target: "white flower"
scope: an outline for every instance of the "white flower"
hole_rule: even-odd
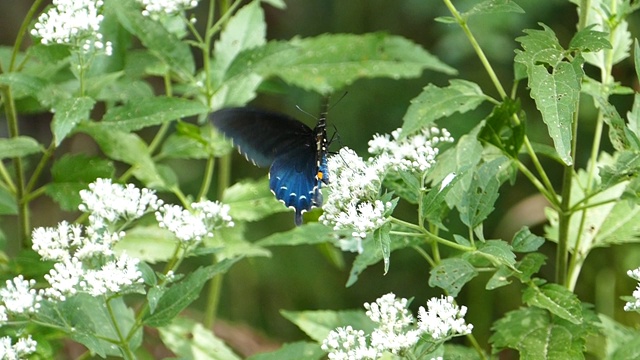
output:
[[[23,359],[27,357],[27,355],[34,353],[36,351],[37,343],[36,341],[32,339],[30,335],[26,338],[20,338],[16,343],[12,345],[12,339],[7,336],[0,338],[0,359],[12,360]]]
[[[156,213],[156,218],[160,227],[165,228],[172,232],[180,240],[186,242],[199,241],[206,236],[213,236],[212,231],[217,228],[225,226],[233,226],[234,224],[229,214],[229,206],[218,202],[202,201],[191,205],[193,211],[189,211],[178,205],[163,205]]]
[[[378,328],[371,334],[371,345],[381,352],[385,351],[389,351],[395,354],[402,350],[413,346],[419,339],[420,334],[416,329],[408,329],[414,321],[413,316],[407,308],[408,300],[403,298],[397,299],[394,293],[390,293],[378,298],[373,304],[365,303],[364,306],[367,310],[366,314],[370,319],[379,324]]]
[[[104,265],[98,270],[88,270],[84,276],[85,284],[85,290],[93,296],[105,295],[112,293],[117,293],[124,289],[137,283],[143,283],[142,274],[137,267],[140,259],[132,258],[123,253],[118,259],[111,261]]]
[[[470,334],[473,328],[473,324],[466,324],[464,319],[467,309],[464,305],[460,307],[453,303],[453,297],[449,296],[440,298],[433,298],[427,301],[427,310],[423,307],[419,307],[418,326],[421,331],[432,336],[433,339],[440,340],[453,336]]]
[[[322,350],[329,352],[328,359],[333,360],[360,360],[377,359],[379,354],[376,350],[367,346],[364,331],[360,330],[355,330],[351,326],[341,327],[331,331],[327,337],[323,342],[321,346]]]
[[[32,247],[44,260],[64,260],[70,258],[69,250],[72,245],[76,245],[82,242],[82,227],[76,224],[72,225],[64,221],[59,223],[57,228],[45,227],[35,228],[32,233]]]
[[[391,202],[383,202],[378,199],[382,181],[382,168],[375,163],[367,163],[350,149],[342,148],[338,154],[329,158],[327,166],[334,179],[329,186],[331,192],[323,208],[323,215],[319,218],[325,225],[330,226],[335,230],[349,229],[353,238],[365,239],[367,234],[383,225],[386,220],[385,215],[392,206]],[[350,243],[339,246],[344,249],[351,249],[356,248],[362,251],[359,243],[355,245]]]
[[[66,296],[75,294],[79,291],[77,290],[85,287],[85,283],[83,279],[85,272],[82,262],[76,257],[71,258],[54,264],[54,268],[49,271],[49,274],[44,275],[45,280],[49,283],[50,287],[44,290],[45,295],[50,299],[63,301],[66,300]]]
[[[78,207],[81,211],[91,213],[89,219],[93,228],[101,228],[103,224],[109,224],[121,219],[129,221],[139,218],[148,212],[157,210],[162,205],[162,201],[157,198],[154,191],[144,188],[142,190],[137,188],[132,184],[124,185],[112,183],[111,179],[98,179],[89,185],[89,190],[80,190],[80,196],[83,203]]]
[[[111,42],[104,42],[99,31],[103,17],[102,13],[103,1],[99,0],[53,0],[52,5],[47,11],[39,16],[37,22],[31,32],[32,35],[40,38],[41,43],[45,45],[52,44],[65,44],[76,46],[86,52],[94,50],[98,50],[103,52],[107,55],[111,55],[112,50],[112,46]]]
[[[22,275],[20,275],[11,280],[7,280],[4,288],[0,289],[0,298],[4,304],[6,312],[17,314],[34,313],[39,308],[42,297],[36,290],[32,288],[36,283],[35,280],[25,280]]]
[[[640,283],[638,284],[632,295],[634,299],[626,303],[624,307],[624,311],[636,311],[640,309]],[[640,272],[640,267],[633,270],[629,270],[627,273],[628,276],[640,282]]]
[[[144,6],[144,10],[141,12],[145,16],[149,16],[153,18],[156,18],[164,14],[168,15],[178,13],[178,12],[196,7],[199,1],[193,0],[138,0],[139,3]]]
[[[446,129],[440,129],[436,127],[422,129],[420,133],[415,134],[402,138],[400,128],[391,133],[391,138],[388,134],[382,135],[376,134],[373,139],[369,142],[369,152],[378,156],[378,161],[381,166],[388,170],[417,172],[422,173],[429,169],[435,162],[435,158],[439,151],[436,146],[442,143],[449,143],[454,141],[450,134]]]

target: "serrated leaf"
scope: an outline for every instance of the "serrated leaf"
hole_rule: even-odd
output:
[[[366,332],[372,331],[374,327],[373,321],[366,316],[363,310],[358,311],[354,310],[348,311],[331,311],[327,310],[295,312],[282,310],[281,315],[296,325],[312,339],[320,343],[326,338],[330,331],[338,327],[350,325],[355,329],[362,330]]]
[[[628,122],[627,126],[629,130],[638,137],[640,137],[640,94],[636,93],[634,96],[633,106],[631,111],[627,113],[627,118]],[[640,52],[640,48],[636,51]]]
[[[524,256],[523,259],[516,264],[516,268],[518,269],[519,273],[514,273],[520,280],[521,282],[525,283],[531,280],[533,274],[537,273],[540,270],[541,266],[545,264],[547,258],[545,255],[538,253],[531,253]]]
[[[51,126],[56,147],[60,144],[75,127],[78,123],[84,120],[87,121],[95,102],[92,98],[86,97],[81,97],[77,98],[72,98],[63,100],[57,103],[54,108],[54,114]]]
[[[617,18],[612,22],[612,16],[615,16],[611,12],[610,5],[600,0],[588,2],[589,8],[584,11],[579,11],[579,14],[588,14],[587,19],[581,19],[585,24],[596,25],[591,29],[607,33],[607,40],[610,44],[612,50],[585,53],[584,56],[587,62],[603,70],[608,66],[613,65],[627,58],[628,58],[632,40],[631,34],[628,29],[628,23],[623,17]]]
[[[276,199],[269,189],[268,179],[265,177],[259,180],[246,180],[235,184],[225,190],[221,200],[230,206],[229,214],[236,220],[255,221],[262,219],[272,214],[291,211]]]
[[[185,359],[202,360],[241,360],[225,343],[214,335],[211,330],[207,329],[201,324],[193,320],[184,318],[176,318],[170,325],[164,326],[158,329],[163,344],[167,346],[173,353]]]
[[[401,136],[405,137],[419,130],[428,126],[438,119],[449,116],[455,112],[464,113],[474,109],[488,99],[477,84],[464,80],[451,80],[449,86],[441,88],[431,84],[427,85],[417,97],[411,100],[411,104],[403,118],[403,124]]]
[[[577,325],[581,324],[583,319],[581,303],[577,296],[563,286],[556,284],[546,284],[539,287],[535,286],[531,286],[524,291],[523,296],[523,301],[529,305],[545,309],[556,315]]]
[[[605,32],[597,31],[593,30],[594,25],[584,28],[577,32],[571,40],[569,47],[571,49],[576,49],[583,52],[596,52],[603,49],[612,49],[611,43],[610,43],[607,38],[609,34]]]
[[[157,327],[168,325],[176,316],[190,304],[197,299],[205,283],[214,276],[221,273],[225,273],[232,265],[241,258],[234,259],[225,259],[213,265],[199,268],[191,273],[178,283],[170,287],[162,296],[158,301],[155,312],[147,314],[143,319],[144,323],[150,326]]]
[[[618,153],[613,164],[600,167],[599,173],[601,181],[599,189],[605,190],[621,182],[629,180],[640,175],[640,154],[633,151],[626,150]]]
[[[503,172],[510,160],[503,156],[482,165],[477,171],[473,173],[470,185],[462,197],[461,201],[456,206],[460,214],[461,221],[471,229],[480,225],[493,210],[493,206],[499,195],[498,191],[501,184]]]
[[[426,69],[453,74],[454,70],[417,45],[401,37],[377,33],[360,35],[346,34],[327,34],[312,38],[294,39],[288,42],[270,42],[263,46],[245,51],[238,56],[229,69],[225,81],[230,80],[237,76],[245,76],[249,73],[257,74],[265,78],[277,76],[292,85],[325,94],[338,90],[360,78],[391,77],[396,79],[417,77]]]
[[[640,150],[640,143],[637,137],[627,126],[615,107],[600,93],[588,92],[594,99],[597,107],[601,109],[606,124],[609,125],[609,138],[614,148],[618,151],[623,151],[632,148],[635,150]]]
[[[468,11],[462,14],[466,17],[470,17],[476,15],[482,15],[500,13],[524,13],[525,11],[518,5],[514,2],[510,0],[486,0],[474,6]]]
[[[387,222],[381,227],[375,230],[373,234],[373,239],[380,248],[382,254],[384,266],[384,274],[386,275],[389,269],[390,262],[391,244],[391,239],[389,233],[391,230],[391,224]]]
[[[478,275],[477,270],[467,261],[460,258],[448,258],[443,260],[440,264],[433,268],[430,272],[429,285],[433,287],[437,286],[445,290],[451,296],[456,297],[464,285],[476,276]]]
[[[108,130],[98,125],[91,123],[83,124],[78,125],[78,131],[86,133],[92,137],[98,144],[103,152],[109,157],[115,160],[121,161],[132,166],[134,175],[144,183],[147,187],[154,188],[164,188],[166,185],[149,153],[148,145],[137,135],[133,133],[128,133],[116,130]]]
[[[140,102],[129,103],[119,107],[111,108],[104,116],[99,126],[105,128],[105,131],[118,130],[118,131],[129,132],[141,129],[150,126],[159,125],[169,121],[196,115],[208,113],[208,107],[197,101],[171,97],[153,97]]]
[[[535,65],[529,69],[529,83],[532,98],[536,101],[536,106],[541,113],[558,154],[566,165],[571,165],[573,161],[571,154],[571,142],[572,138],[571,127],[573,117],[579,98],[583,74],[581,57],[577,56],[572,63],[560,62],[551,74],[544,65]]]
[[[30,137],[24,136],[20,136],[12,138],[0,138],[0,159],[20,157],[42,152],[43,150],[42,146],[34,139]]]
[[[522,227],[514,236],[512,241],[512,245],[513,251],[520,252],[531,252],[536,251],[539,247],[543,245],[545,240],[543,237],[536,235],[531,232],[528,227]]]
[[[306,244],[317,244],[326,242],[331,239],[332,229],[320,223],[310,223],[296,227],[288,231],[275,233],[256,242],[256,245],[265,246],[294,246]]]
[[[165,29],[160,22],[154,20],[146,16],[143,16],[137,3],[132,0],[109,1],[109,6],[105,7],[106,16],[116,16],[118,20],[125,29],[137,37],[147,49],[170,66],[175,71],[185,78],[194,73],[195,69],[195,64],[191,50],[187,42],[180,41],[176,36]]]
[[[301,359],[310,360],[318,360],[322,358],[326,355],[326,352],[321,349],[319,344],[315,343],[299,341],[300,342],[286,343],[279,349],[272,352],[256,354],[247,358],[247,360],[297,360]]]
[[[501,319],[495,322],[492,328],[494,332],[490,339],[492,346],[492,352],[496,353],[503,349],[508,348],[518,350],[521,360],[551,359],[562,360],[584,359],[583,350],[585,342],[585,332],[582,327],[568,322],[556,317],[551,317],[547,311],[539,308],[522,308],[508,313]]]
[[[600,321],[596,325],[599,329],[599,333],[604,339],[605,344],[598,346],[599,353],[595,354],[602,358],[616,360],[620,360],[637,358],[640,354],[636,351],[640,351],[640,332],[636,329],[625,326],[618,322],[603,314],[598,315]]]

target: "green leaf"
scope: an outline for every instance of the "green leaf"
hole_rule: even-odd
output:
[[[294,246],[306,244],[318,244],[326,242],[332,239],[332,229],[320,223],[310,223],[296,227],[288,231],[275,233],[255,243],[261,246]]]
[[[597,107],[601,109],[604,116],[605,123],[609,126],[609,138],[614,148],[619,151],[623,151],[632,148],[635,150],[640,150],[640,143],[637,137],[627,125],[613,105],[600,93],[588,92],[594,99]]]
[[[81,97],[77,98],[72,98],[63,100],[57,103],[54,108],[54,114],[51,126],[56,147],[66,138],[68,134],[72,132],[76,125],[81,121],[89,119],[90,113],[95,104],[94,100],[88,97]]]
[[[477,244],[478,248],[474,253],[467,253],[470,255],[480,256],[490,261],[495,266],[506,265],[512,268],[515,264],[515,259],[516,257],[512,250],[511,245],[502,240],[487,240],[486,242]]]
[[[264,17],[264,13],[258,1],[253,1],[243,7],[231,17],[221,33],[219,39],[215,44],[211,66],[213,82],[219,85],[224,78],[226,72],[235,58],[241,51],[264,45],[266,42],[266,25]]]
[[[353,262],[349,277],[346,286],[348,287],[354,284],[358,279],[359,274],[363,272],[366,268],[383,260],[383,255],[382,248],[373,241],[373,234],[368,234],[366,238],[362,240],[362,250]],[[394,236],[391,240],[391,251],[413,246],[419,246],[423,242],[417,237]]]
[[[563,50],[551,29],[541,23],[544,30],[526,30],[527,36],[517,38],[525,51],[516,51],[515,61],[527,66],[528,84],[531,89],[531,96],[535,101],[537,109],[541,112],[543,120],[547,126],[557,152],[563,162],[567,165],[574,163],[570,153],[572,137],[571,128],[574,112],[578,103],[584,71],[582,70],[583,58],[579,55],[573,58],[571,62],[563,61],[564,57]]]
[[[498,267],[497,271],[494,273],[485,286],[485,290],[493,290],[497,288],[511,284],[511,282],[508,278],[514,274],[514,271],[506,266],[502,265],[503,266]]]
[[[167,346],[173,353],[185,359],[202,360],[241,360],[225,343],[214,335],[211,330],[207,329],[201,324],[193,320],[184,318],[176,318],[170,325],[164,326],[158,329],[163,344]]]
[[[281,313],[284,317],[296,325],[312,339],[320,343],[327,337],[330,331],[338,327],[350,325],[355,329],[362,330],[366,332],[372,331],[374,327],[373,321],[367,317],[363,311],[331,311],[327,310],[295,312],[282,310]]]
[[[599,334],[603,339],[604,345],[600,342],[590,350],[597,351],[596,355],[600,358],[605,359],[621,360],[638,358],[640,355],[640,330],[625,326],[603,314],[598,314],[599,321],[596,325],[599,329]]]
[[[518,277],[523,284],[530,281],[533,274],[537,273],[540,269],[545,263],[547,258],[545,255],[538,253],[531,253],[524,256],[523,259],[516,264],[516,268],[518,269],[519,273],[513,273]]]
[[[634,65],[637,79],[639,79],[640,81],[640,46],[637,39],[634,39]],[[634,103],[635,105],[635,100]]]
[[[363,35],[343,34],[327,34],[312,38],[294,39],[288,42],[270,42],[263,46],[242,52],[230,66],[225,82],[237,76],[246,76],[250,72],[266,78],[276,75],[286,82],[304,89],[326,94],[336,91],[361,78],[390,77],[396,79],[417,77],[426,69],[452,74],[456,72],[419,46],[404,38],[377,33]]]
[[[453,178],[451,179],[445,179],[431,188],[427,194],[422,197],[422,203],[420,208],[422,217],[431,223],[437,225],[439,228],[446,229],[446,228],[442,221],[446,215],[450,210],[446,201],[446,198],[448,194],[463,177],[458,174],[452,174]]]
[[[37,97],[40,91],[48,85],[48,82],[38,77],[24,73],[14,72],[11,72],[0,74],[0,85],[11,87],[13,97],[16,100],[28,97],[38,98]]]
[[[105,128],[105,132],[115,130],[129,132],[160,124],[185,117],[208,113],[208,107],[199,102],[185,99],[170,97],[161,97],[159,96],[139,102],[131,103],[121,106],[112,108],[104,115],[103,120],[99,126]]]
[[[481,132],[478,138],[495,146],[513,158],[517,157],[524,142],[525,131],[524,120],[524,114],[521,110],[519,101],[514,101],[508,98],[494,108],[492,112],[486,120]],[[516,123],[513,115],[519,115],[520,122]]]
[[[411,100],[411,104],[403,118],[403,124],[401,136],[405,137],[417,131],[430,125],[437,119],[447,117],[456,112],[463,113],[474,109],[488,99],[477,84],[464,80],[451,80],[450,86],[442,88],[430,84],[425,87],[420,95]]]
[[[523,301],[529,305],[545,309],[556,315],[577,325],[583,322],[581,303],[577,296],[563,286],[556,284],[546,284],[540,287],[531,286],[526,289],[523,294]]]
[[[466,260],[459,258],[448,258],[443,260],[440,264],[435,267],[430,271],[429,286],[442,288],[451,296],[456,297],[464,285],[476,276],[478,275],[477,270]]]
[[[180,41],[176,36],[166,30],[161,23],[150,18],[142,15],[138,4],[132,0],[121,0],[117,1],[109,1],[105,7],[105,16],[116,16],[118,20],[125,29],[139,39],[146,48],[159,58],[169,65],[172,69],[185,78],[194,73],[195,69],[195,65],[191,50],[187,42]]]
[[[153,188],[165,188],[166,185],[149,153],[148,145],[137,135],[133,133],[128,133],[116,130],[107,130],[98,124],[88,123],[80,123],[77,130],[86,133],[92,137],[98,144],[104,153],[109,157],[115,160],[121,161],[132,166],[134,175],[148,187]]]
[[[498,197],[498,193],[502,180],[503,172],[510,160],[506,157],[499,157],[491,161],[480,166],[477,171],[473,173],[471,182],[469,187],[463,195],[460,203],[456,205],[463,223],[472,229],[480,225],[493,210],[493,206]]]
[[[529,227],[524,226],[515,234],[511,244],[513,251],[520,252],[531,252],[535,251],[544,244],[545,239],[530,232]]]
[[[327,354],[321,349],[319,344],[310,342],[298,341],[300,342],[286,343],[279,349],[273,352],[263,353],[258,354],[248,357],[247,360],[297,360],[301,359],[310,360],[319,360]]]
[[[16,202],[15,195],[13,194],[3,187],[0,187],[0,215],[17,215],[17,206]],[[0,233],[0,238],[4,237]],[[0,246],[1,249],[5,247]],[[2,242],[0,240],[0,245]]]
[[[271,252],[263,247],[257,242],[250,242],[245,239],[244,234],[248,224],[245,222],[236,222],[234,226],[216,230],[213,237],[206,237],[202,242],[211,250],[216,250],[216,258],[219,259],[241,257],[271,256]],[[202,250],[208,248],[197,248],[191,255],[199,256]]]
[[[272,214],[292,211],[276,199],[271,191],[269,190],[268,179],[265,177],[257,181],[251,180],[246,180],[235,184],[225,190],[221,200],[230,206],[230,214],[235,220],[256,221],[262,219]]]
[[[217,274],[224,273],[236,262],[241,258],[234,259],[225,259],[213,265],[199,268],[191,273],[178,283],[170,287],[162,296],[158,301],[155,312],[147,314],[144,319],[145,324],[154,327],[158,327],[168,325],[175,317],[198,297],[205,283]]]
[[[636,138],[640,138],[640,93],[635,93],[634,96],[633,106],[631,111],[627,113],[627,117],[628,123],[627,127],[634,135],[635,133]],[[640,49],[636,50],[640,52]]]
[[[52,165],[51,172],[53,181],[45,185],[45,192],[60,205],[62,209],[69,211],[74,211],[78,210],[78,206],[81,202],[79,191],[87,188],[89,183],[93,182],[98,178],[103,178],[112,179],[115,173],[115,168],[112,162],[108,160],[96,157],[90,157],[84,154],[74,154],[76,155],[65,154],[57,161]]]
[[[592,30],[595,25],[591,25],[578,31],[574,36],[569,44],[569,48],[578,50],[584,52],[596,52],[605,49],[612,49],[611,43],[608,40],[609,33]]]
[[[132,309],[126,306],[122,298],[113,298],[110,302],[110,310],[106,306],[103,297],[94,297],[84,293],[68,297],[64,302],[42,302],[41,307],[37,313],[37,319],[39,323],[48,325],[65,331],[71,339],[84,345],[91,351],[104,358],[108,355],[113,356],[122,356],[120,348],[115,344],[118,340],[118,331],[126,333],[131,329],[134,323],[134,315]],[[139,328],[130,340],[128,345],[131,349],[135,349],[140,345],[142,338],[142,328]],[[114,325],[118,327],[117,331]]]
[[[171,259],[176,249],[177,243],[175,235],[166,229],[155,226],[137,226],[126,231],[126,235],[114,246],[114,249],[120,252],[125,251],[129,255],[148,263],[154,264],[167,261]]]
[[[632,40],[631,34],[628,29],[628,23],[622,15],[621,9],[616,9],[617,14],[612,14],[609,5],[602,1],[589,1],[589,9],[580,9],[579,14],[588,14],[587,18],[580,20],[585,24],[595,25],[592,29],[607,33],[607,39],[610,44],[610,51],[602,51],[587,53],[583,55],[587,62],[604,71],[608,66],[614,65],[623,60],[628,58]],[[621,8],[625,6],[624,3],[619,3]]]
[[[563,320],[557,317],[551,317],[547,311],[539,308],[522,308],[508,313],[501,319],[495,322],[492,328],[494,332],[490,339],[492,346],[492,352],[496,355],[501,349],[509,348],[518,350],[520,360],[552,359],[557,360],[567,360],[584,359],[583,350],[585,343],[585,331],[582,327]]]
[[[44,151],[42,147],[35,139],[25,136],[19,136],[12,138],[0,138],[0,159],[10,158],[21,157],[37,153]]]
[[[286,3],[283,1],[285,0],[261,0],[261,2],[269,4],[274,7],[280,9],[286,9]]]
[[[500,13],[526,13],[523,9],[514,2],[510,0],[486,0],[474,6],[468,11],[462,14],[466,17],[470,17],[476,15],[482,15]]]

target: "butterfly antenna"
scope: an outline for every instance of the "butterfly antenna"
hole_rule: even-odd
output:
[[[308,112],[303,109],[298,105],[296,105],[296,108],[304,114],[314,119],[314,120],[318,120],[318,118],[312,114]]]

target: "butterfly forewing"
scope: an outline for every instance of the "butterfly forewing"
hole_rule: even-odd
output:
[[[211,117],[213,123],[223,134],[231,139],[240,152],[256,165],[262,167],[269,166],[274,160],[277,155],[304,144],[313,144],[313,130],[306,125],[285,115],[251,108],[230,108],[214,112]]]
[[[295,223],[299,226],[302,222],[302,214],[313,207],[322,205],[321,184],[328,183],[326,152],[327,143],[325,127],[327,113],[323,114],[313,130],[301,122],[282,114],[247,108],[230,108],[211,113],[212,123],[224,134],[232,140],[239,151],[255,164],[262,167],[270,165],[270,187],[277,199],[282,201],[287,206],[295,209]]]

